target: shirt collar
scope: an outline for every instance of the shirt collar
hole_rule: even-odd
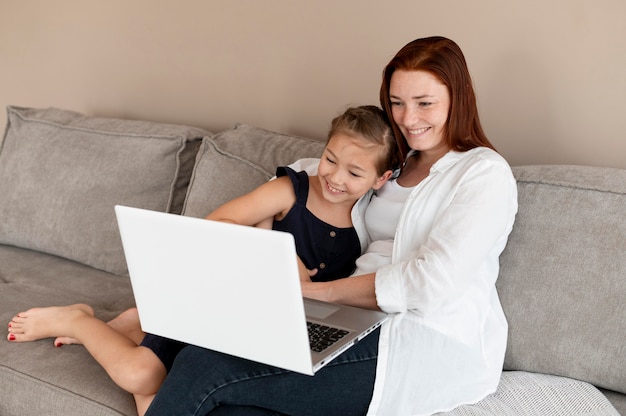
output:
[[[461,152],[450,150],[442,157],[438,161],[434,163],[429,172],[444,172],[455,164],[463,157],[465,152]],[[407,159],[412,156],[417,151],[411,150],[407,156]]]
[[[456,164],[459,160],[463,158],[465,152],[460,152],[451,150],[431,166],[431,172],[444,172]]]

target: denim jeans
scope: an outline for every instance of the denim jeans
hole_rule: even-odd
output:
[[[316,376],[309,376],[192,346],[185,347],[176,358],[172,369],[147,412],[147,416],[173,416],[236,415],[257,416],[282,415],[305,416],[362,415],[366,413],[372,396],[376,370],[379,330],[372,333],[317,372]]]

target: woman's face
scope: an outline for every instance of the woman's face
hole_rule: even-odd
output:
[[[421,152],[437,154],[447,152],[449,148],[444,137],[444,130],[447,122],[450,105],[450,95],[447,87],[437,78],[429,72],[423,71],[417,71],[395,70],[390,81],[390,99],[393,118],[403,134],[410,148]]]

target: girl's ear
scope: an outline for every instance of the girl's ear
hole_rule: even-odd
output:
[[[379,189],[389,180],[393,173],[392,170],[386,170],[383,175],[376,179],[376,181],[372,188],[375,190]]]

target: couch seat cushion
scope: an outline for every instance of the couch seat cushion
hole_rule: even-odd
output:
[[[54,347],[52,338],[34,342],[17,343],[0,340],[0,389],[2,396],[0,403],[0,415],[10,414],[23,416],[80,414],[93,416],[136,415],[133,396],[118,387],[81,345],[67,345],[59,348]],[[95,308],[96,316],[106,321],[111,319],[130,307],[135,306],[129,279],[92,268],[66,259],[15,247],[0,245],[0,321],[5,326],[15,314],[35,306],[47,306],[86,303]]]

